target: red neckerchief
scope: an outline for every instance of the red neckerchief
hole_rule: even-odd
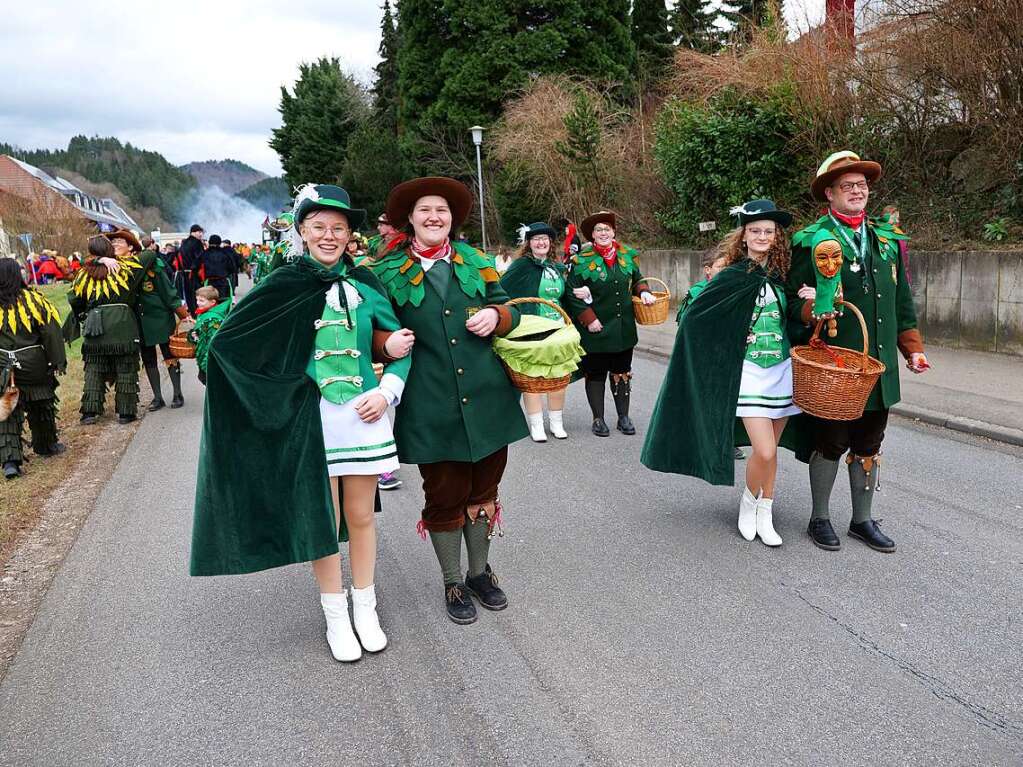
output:
[[[452,251],[450,241],[446,239],[444,242],[437,246],[428,248],[423,246],[413,237],[411,243],[411,248],[413,252],[417,257],[433,261],[440,260],[451,255]]]
[[[614,239],[609,246],[603,247],[594,242],[593,245],[594,250],[603,258],[608,268],[611,268],[617,258],[618,248],[618,244]]]
[[[217,306],[215,302],[214,304],[208,307],[201,309],[197,308],[194,316],[197,317],[211,310]]]
[[[833,217],[850,228],[855,231],[859,230],[865,218],[866,214],[865,210],[854,216],[850,216],[842,214],[830,208],[830,212]]]

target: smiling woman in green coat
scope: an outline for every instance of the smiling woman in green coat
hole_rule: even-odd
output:
[[[527,430],[518,401],[520,395],[510,382],[491,346],[494,335],[505,335],[519,323],[518,310],[504,306],[508,298],[490,261],[483,253],[463,243],[451,243],[450,232],[462,225],[472,205],[472,195],[464,185],[450,178],[432,177],[403,182],[391,191],[386,207],[389,222],[406,222],[409,233],[391,240],[382,250],[372,268],[387,290],[401,324],[415,333],[415,359],[396,418],[396,436],[401,462],[417,464],[424,481],[425,505],[419,527],[424,537],[429,532],[441,567],[448,615],[456,623],[472,623],[477,617],[470,593],[487,609],[502,610],[508,603],[488,562],[490,540],[500,520],[498,489],[507,461],[507,445],[526,436]],[[461,542],[464,535],[468,557],[468,572],[463,582],[461,567]]]

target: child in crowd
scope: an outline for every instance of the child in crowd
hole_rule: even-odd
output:
[[[196,347],[196,361],[199,369],[198,378],[205,386],[206,380],[206,367],[210,345],[214,336],[224,322],[231,307],[231,297],[221,299],[217,288],[212,286],[205,286],[196,290],[196,325],[189,334],[189,338]]]

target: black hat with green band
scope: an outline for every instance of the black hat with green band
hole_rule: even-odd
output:
[[[534,222],[522,230],[523,240],[527,241],[533,237],[543,235],[547,235],[553,242],[557,237],[557,232],[551,226],[544,222]]]
[[[295,199],[294,214],[294,221],[296,225],[301,223],[309,214],[321,210],[329,210],[341,213],[346,216],[350,228],[354,230],[362,226],[366,219],[366,210],[352,208],[349,194],[340,186],[325,184],[309,184],[300,189]]]

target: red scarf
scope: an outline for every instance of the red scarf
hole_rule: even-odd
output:
[[[439,245],[434,247],[427,248],[420,243],[413,237],[412,239],[411,248],[413,252],[417,257],[433,261],[439,260],[450,256],[452,252],[452,248],[448,239]]]
[[[614,239],[609,246],[603,247],[594,242],[593,245],[594,250],[603,258],[608,268],[612,267],[617,258],[618,250],[618,243]]]
[[[849,216],[838,212],[831,208],[830,210],[831,215],[837,220],[855,231],[859,229],[865,218],[866,214],[865,210],[854,216]]]
[[[197,308],[194,315],[197,318],[203,314],[211,310],[216,307],[217,303],[215,303],[209,307],[203,308]]]

